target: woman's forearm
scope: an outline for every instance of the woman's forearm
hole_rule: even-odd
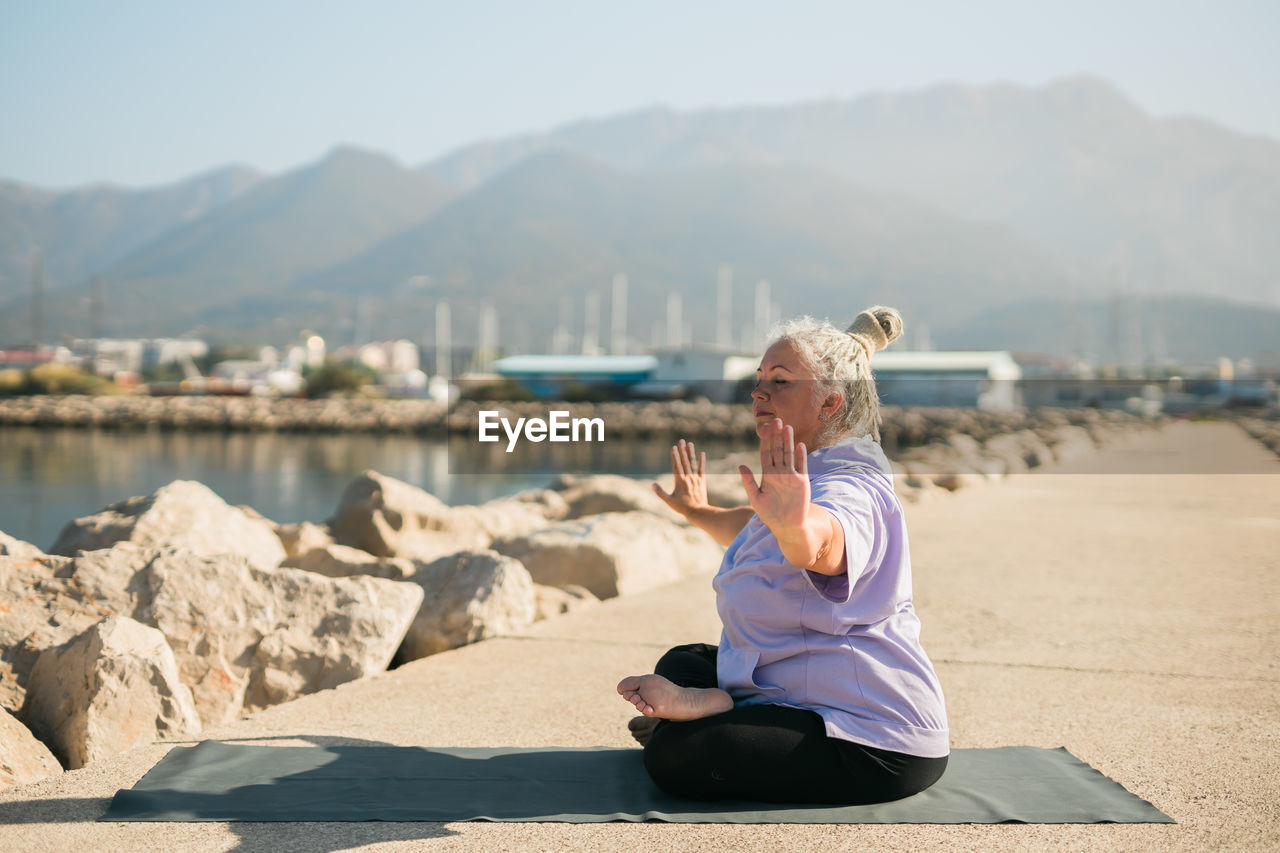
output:
[[[810,503],[804,521],[795,525],[771,527],[783,555],[793,566],[826,575],[838,575],[847,570],[846,566],[843,528],[826,508]]]
[[[690,509],[684,516],[689,522],[709,535],[719,544],[727,548],[755,513],[750,507],[722,508],[708,505]]]

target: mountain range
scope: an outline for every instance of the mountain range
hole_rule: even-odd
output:
[[[710,340],[715,329],[717,269],[733,268],[733,338],[751,325],[756,281],[768,280],[780,314],[813,313],[841,320],[872,303],[893,304],[939,345],[1031,348],[1106,357],[1117,329],[1027,333],[1075,304],[1082,317],[1100,311],[1117,323],[1116,304],[1182,306],[1140,311],[1158,355],[1193,358],[1175,317],[1193,303],[1211,329],[1246,311],[1254,320],[1221,337],[1216,353],[1241,357],[1280,347],[1280,244],[1271,237],[1280,218],[1280,142],[1240,134],[1194,118],[1152,118],[1104,81],[1083,76],[1034,88],[957,86],[794,105],[680,112],[658,107],[467,147],[413,169],[375,152],[340,147],[318,162],[274,177],[243,167],[221,168],[162,189],[130,190],[103,186],[56,192],[0,181],[0,343],[32,335],[29,305],[33,251],[42,252],[45,338],[85,336],[95,324],[105,334],[201,334],[218,341],[282,341],[306,327],[344,343],[355,338],[403,336],[431,343],[436,302],[450,301],[457,343],[471,343],[482,303],[496,307],[501,345],[509,351],[541,351],[559,324],[581,331],[588,292],[597,292],[606,329],[612,278],[628,276],[628,333],[640,345],[663,340],[669,293],[681,294],[684,320],[696,340]],[[90,297],[95,279],[103,299],[95,322]]]

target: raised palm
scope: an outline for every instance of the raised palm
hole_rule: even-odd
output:
[[[807,470],[807,451],[803,443],[795,444],[793,427],[784,425],[778,418],[762,427],[760,446],[762,471],[758,484],[752,470],[745,465],[738,468],[751,506],[761,520],[772,530],[796,528],[805,522],[810,501],[810,485]]]
[[[693,443],[681,439],[671,450],[674,483],[672,492],[668,494],[656,483],[652,484],[655,493],[676,512],[686,516],[690,511],[709,505],[705,475],[706,453],[697,453]]]

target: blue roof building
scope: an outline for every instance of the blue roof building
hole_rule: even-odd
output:
[[[566,388],[572,385],[626,386],[639,384],[651,378],[658,365],[658,359],[649,355],[625,356],[545,355],[518,355],[499,359],[493,363],[492,370],[498,375],[518,381],[541,399],[561,399]]]

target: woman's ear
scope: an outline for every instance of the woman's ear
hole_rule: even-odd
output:
[[[824,400],[820,408],[820,412],[825,413],[828,418],[834,417],[841,407],[843,403],[843,395],[839,393],[833,392]]]

